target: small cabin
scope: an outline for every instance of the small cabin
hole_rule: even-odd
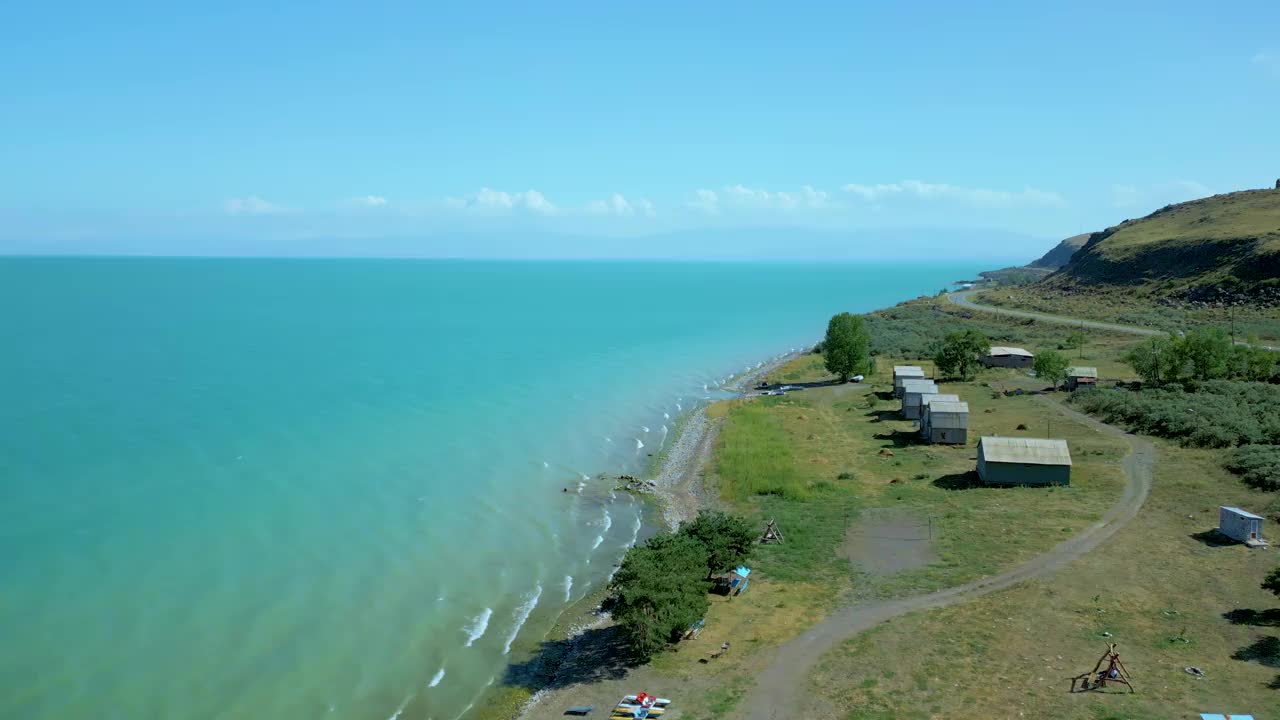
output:
[[[990,485],[1069,485],[1072,463],[1066,441],[1059,439],[984,436],[979,441],[977,471],[983,483]]]
[[[749,582],[750,569],[744,566],[739,566],[730,573],[728,580],[728,590],[730,595],[737,595],[746,590]]]
[[[1220,522],[1218,530],[1221,534],[1250,546],[1263,546],[1267,543],[1262,536],[1262,517],[1239,508],[1228,506],[1220,506]]]
[[[960,400],[959,395],[937,393],[931,394],[923,395],[921,399],[921,409],[919,421],[922,436],[928,423],[928,417],[930,404],[935,401],[952,402],[957,402]]]
[[[921,409],[922,395],[938,394],[938,387],[933,381],[921,379],[908,379],[903,381],[902,404],[902,413],[905,418],[912,419],[919,419],[921,415]]]
[[[969,409],[967,402],[933,400],[928,407],[928,420],[922,431],[927,442],[934,444],[965,444],[967,440],[967,432]]]
[[[1098,373],[1095,367],[1074,366],[1067,369],[1066,388],[1071,391],[1078,390],[1076,389],[1093,387],[1097,384]]]
[[[922,368],[915,366],[894,366],[893,372],[894,394],[895,397],[902,397],[902,383],[908,379],[925,379],[925,374]]]
[[[995,367],[1016,368],[1029,368],[1033,365],[1034,355],[1023,348],[999,346],[993,346],[980,360],[981,364],[989,368]]]

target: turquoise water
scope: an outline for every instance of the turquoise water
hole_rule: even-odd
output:
[[[942,287],[979,269],[965,264],[851,265],[153,259],[0,259],[0,300],[6,348],[0,359],[0,541],[6,561],[0,566],[0,716],[29,718],[390,718],[454,719],[574,600],[602,582],[640,529],[640,508],[593,475],[637,470],[663,443],[678,416],[714,393],[725,376],[817,339],[832,312],[869,310]]]

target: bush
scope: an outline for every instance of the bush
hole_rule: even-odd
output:
[[[1280,490],[1280,445],[1248,445],[1235,450],[1225,464],[1228,470],[1241,476],[1242,481],[1256,488],[1273,491]]]
[[[705,580],[706,558],[704,547],[694,538],[681,535],[664,534],[650,538],[644,545],[629,549],[611,583],[611,612],[628,638],[632,647],[645,658],[659,651],[691,625],[704,616],[709,604],[706,594],[711,585]]]
[[[1178,387],[1152,388],[1136,391],[1094,389],[1076,393],[1072,401],[1085,411],[1098,416],[1108,422],[1121,424],[1136,432],[1178,440],[1186,446],[1220,448],[1254,444],[1280,444],[1280,414],[1274,411],[1280,402],[1280,387],[1256,382],[1218,380],[1206,382],[1189,391]]]
[[[947,334],[954,332],[958,325],[975,329],[998,344],[1023,345],[1028,341],[1028,336],[1021,326],[985,313],[974,314],[961,311],[946,312],[934,304],[906,303],[863,316],[871,336],[871,354],[900,358],[930,359]]]
[[[757,536],[756,530],[741,517],[720,511],[703,510],[694,520],[680,527],[678,535],[694,538],[703,546],[706,557],[707,578],[743,564],[750,556]]]

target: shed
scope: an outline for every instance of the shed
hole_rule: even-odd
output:
[[[928,423],[923,430],[924,438],[930,443],[949,444],[965,444],[967,440],[967,430],[969,410],[967,402],[933,400],[929,406],[928,415]]]
[[[1228,506],[1220,506],[1219,532],[1228,537],[1251,546],[1261,546],[1267,544],[1262,535],[1262,517],[1239,508]]]
[[[922,435],[928,423],[930,404],[935,401],[952,402],[958,402],[960,399],[958,395],[937,393],[923,395],[921,399],[921,414],[919,419]]]
[[[895,397],[902,397],[902,384],[905,379],[923,379],[926,377],[923,369],[917,366],[894,366],[893,374],[894,392]]]
[[[983,482],[990,485],[1069,485],[1072,464],[1066,440],[1055,439],[983,436],[979,441],[977,471]]]
[[[921,400],[923,395],[932,394],[937,394],[938,389],[934,381],[921,379],[908,379],[903,381],[902,404],[902,413],[904,417],[911,419],[919,419],[921,411]]]
[[[1034,358],[1033,354],[1023,348],[1000,346],[992,346],[987,354],[980,359],[981,363],[986,367],[1028,368],[1032,366]]]
[[[1067,389],[1073,391],[1081,387],[1092,387],[1096,385],[1098,375],[1096,367],[1073,366],[1067,369],[1067,376],[1066,385]]]

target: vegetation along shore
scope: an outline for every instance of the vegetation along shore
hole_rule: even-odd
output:
[[[715,402],[690,414],[654,482],[669,528],[629,552],[613,579],[533,654],[522,708],[506,713],[532,719],[559,717],[569,705],[610,709],[624,695],[650,691],[673,701],[665,712],[677,718],[953,718],[1003,716],[1079,718],[1162,718],[1194,711],[1258,712],[1277,703],[1280,639],[1273,633],[1280,576],[1272,550],[1219,529],[1224,506],[1259,518],[1262,537],[1280,516],[1280,355],[1267,349],[1274,274],[1235,281],[1229,312],[1207,303],[1168,328],[1132,311],[1141,301],[1167,309],[1160,297],[1208,297],[1195,276],[1151,280],[1118,311],[1107,309],[1122,273],[1104,273],[1081,287],[1069,283],[1112,252],[1106,243],[1140,233],[1148,246],[1138,256],[1162,258],[1159,231],[1142,225],[1198,211],[1194,202],[1069,243],[1031,285],[987,283],[957,296],[923,297],[865,315],[836,314],[819,346],[750,377],[740,397]],[[992,452],[980,474],[983,445],[1007,438],[1031,447],[1058,440],[1069,457],[1064,482],[1041,483],[1024,463],[1012,483],[993,482]],[[1100,691],[1093,664],[1113,642],[1131,676]],[[926,432],[934,402],[964,416],[959,437]],[[1280,190],[1239,199],[1248,214],[1280,205]],[[1252,271],[1214,266],[1205,270],[1206,282]],[[1249,224],[1258,219],[1228,214],[1229,222]],[[919,401],[923,417],[904,416]]]

